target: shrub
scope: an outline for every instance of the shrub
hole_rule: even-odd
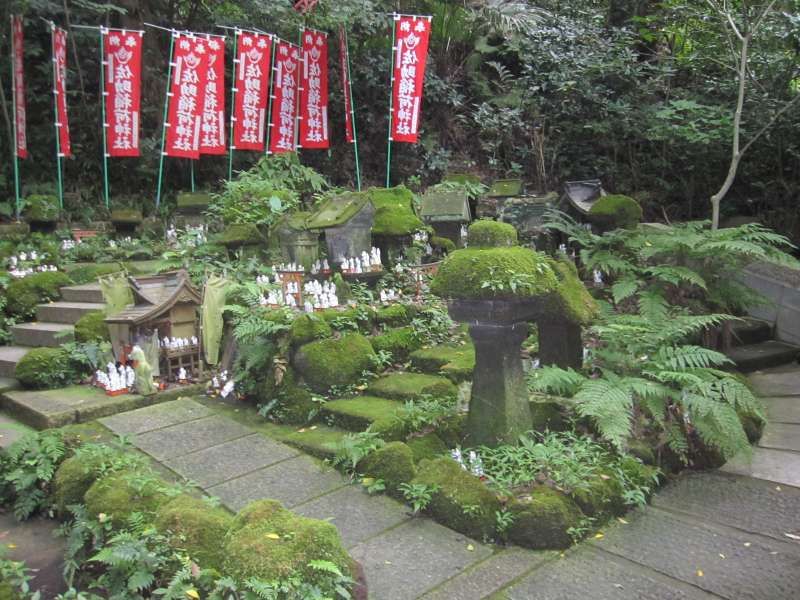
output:
[[[75,375],[71,367],[69,353],[59,348],[51,348],[44,347],[31,349],[20,361],[16,366],[14,375],[25,388],[32,389],[51,389],[61,387],[71,382]]]
[[[467,245],[472,248],[490,248],[518,246],[518,235],[517,231],[513,226],[509,224],[486,219],[477,221],[469,227],[468,232]]]
[[[441,250],[443,253],[448,254],[456,249],[455,243],[451,240],[445,237],[433,236],[430,240],[431,246],[435,249]]]
[[[59,201],[57,197],[53,195],[39,194],[33,194],[25,197],[25,208],[24,212],[28,221],[35,222],[54,222],[58,220],[60,214]]]
[[[500,510],[500,503],[496,496],[487,488],[481,480],[466,471],[457,463],[449,458],[440,458],[435,460],[423,461],[418,465],[418,474],[412,483],[435,487],[428,509],[435,519],[441,523],[468,536],[476,538],[489,538],[494,534],[496,521],[495,513]]]
[[[74,328],[75,340],[80,343],[103,341],[110,341],[110,335],[108,327],[105,321],[105,314],[101,311],[95,311],[83,315],[75,324]]]
[[[296,347],[303,345],[318,339],[322,339],[331,337],[332,333],[331,327],[325,319],[318,315],[314,314],[303,314],[294,319],[291,326],[290,335],[292,345]]]
[[[94,482],[85,494],[85,503],[88,513],[95,517],[101,514],[106,514],[116,528],[124,526],[130,516],[134,513],[141,513],[149,517],[156,513],[159,507],[165,504],[169,499],[166,486],[163,482],[145,471],[130,470],[105,476]]]
[[[394,495],[402,495],[399,489],[401,484],[410,482],[414,479],[416,472],[412,450],[403,442],[395,441],[387,444],[370,453],[358,466],[358,471],[377,479],[383,479],[387,492]]]
[[[514,502],[509,509],[513,517],[513,523],[506,533],[510,541],[524,547],[536,549],[562,549],[572,545],[571,529],[580,526],[582,513],[572,500],[556,490],[544,486],[536,485],[529,495]]]
[[[345,335],[337,339],[320,340],[304,345],[299,349],[294,358],[294,363],[297,370],[312,390],[323,393],[333,386],[343,386],[357,382],[365,371],[371,367],[375,353],[368,339],[361,335],[353,333]]]
[[[252,223],[235,223],[227,226],[223,233],[220,234],[215,241],[229,248],[235,248],[247,245],[260,245],[265,241],[263,236],[257,226]]]
[[[622,195],[607,195],[596,201],[589,211],[589,219],[604,230],[620,229],[635,229],[642,218],[642,210],[637,201],[630,197]]]
[[[307,423],[316,416],[319,406],[314,400],[314,396],[308,388],[298,383],[293,369],[287,369],[280,384],[273,389],[273,398],[262,398],[261,414],[265,416],[269,415],[279,422],[294,425],[301,425]]]
[[[86,284],[96,282],[100,277],[121,272],[126,270],[133,274],[131,270],[121,263],[107,263],[86,265],[78,267],[69,271],[69,278],[76,284]]]
[[[394,188],[372,188],[367,192],[376,210],[372,230],[373,234],[387,236],[406,236],[424,228],[424,224],[414,212],[413,207],[413,193],[402,185]]]
[[[422,342],[413,326],[407,326],[401,328],[391,329],[384,333],[371,338],[371,342],[373,347],[376,352],[384,351],[389,353],[395,361],[404,361],[409,357],[410,353],[421,348]]]
[[[60,297],[60,288],[70,284],[71,280],[66,274],[59,272],[41,272],[29,275],[24,278],[15,280],[10,283],[6,291],[7,304],[6,309],[9,315],[25,320],[35,316],[37,305],[55,300]]]

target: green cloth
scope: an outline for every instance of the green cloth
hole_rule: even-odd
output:
[[[130,305],[134,303],[133,293],[124,273],[100,278],[99,283],[105,303],[105,310],[106,316],[112,316],[120,312]]]
[[[153,377],[160,377],[160,368],[159,364],[160,360],[160,343],[157,330],[155,331],[146,342],[141,345],[146,358],[146,360],[150,365]]]
[[[222,313],[226,300],[228,281],[221,277],[215,275],[210,277],[206,283],[201,311],[203,344],[206,363],[210,365],[216,365],[219,361],[219,353],[223,331],[223,318]]]

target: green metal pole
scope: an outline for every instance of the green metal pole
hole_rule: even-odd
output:
[[[235,103],[237,88],[237,79],[238,51],[238,39],[241,32],[237,29],[234,34],[234,50],[233,55],[232,78],[230,109],[229,145],[228,176],[228,181],[232,181],[232,169],[234,145]]]
[[[272,123],[272,107],[273,103],[274,81],[276,47],[279,39],[275,36],[272,36],[272,53],[270,67],[270,78],[269,97],[266,131],[266,147],[265,154],[270,154],[270,147]]]
[[[302,89],[300,85],[303,80],[302,70],[298,69],[297,76],[297,83],[295,109],[295,152],[299,157],[301,146],[300,134],[301,106],[301,93]],[[299,66],[305,65],[305,58],[303,54],[303,34],[306,27],[300,27],[299,32],[298,46],[299,52]],[[303,19],[305,25],[306,20],[305,15]]]
[[[393,104],[394,70],[394,64],[396,48],[395,49],[396,39],[396,26],[394,22],[394,16],[393,14],[392,31],[391,58],[391,66],[389,112],[389,127],[387,145],[386,189],[390,187],[392,143]]]
[[[351,69],[349,51],[349,42],[346,28],[345,27],[344,35],[347,75],[347,79],[349,88],[351,121],[353,132],[356,176],[357,184],[357,190],[362,191],[358,146],[356,121],[355,114],[355,106],[352,88],[352,84]],[[391,118],[390,125],[391,127]]]
[[[104,52],[104,32],[108,31],[100,27],[100,51],[101,63],[100,70],[101,74],[100,79],[102,122],[103,160],[104,194],[104,198],[106,209],[110,207],[108,168],[107,128],[108,127],[106,111],[106,95],[107,97],[105,78],[106,60]]]
[[[162,134],[160,158],[159,166],[156,202],[156,211],[160,206],[162,186],[165,151],[165,141],[167,120],[168,116],[169,96],[169,92],[171,85],[172,67],[175,31],[170,31],[170,38],[168,68],[168,74],[163,115]]]
[[[14,107],[13,130],[13,139],[11,145],[12,154],[14,165],[15,191],[15,212],[16,220],[19,221],[21,208],[20,183],[19,168],[19,159],[17,153],[17,134],[18,136],[17,127],[16,93],[15,62],[16,49],[14,45],[14,16],[11,14],[11,51],[10,58],[12,81],[12,102]]]
[[[51,50],[53,66],[53,77],[54,117],[56,144],[56,157],[57,167],[58,185],[59,205],[61,210],[63,210],[63,191],[62,170],[59,125],[58,119],[57,80],[57,62],[55,54],[55,47],[54,38],[56,26],[51,21]]]
[[[194,193],[195,191],[195,177],[194,166],[195,160],[193,159],[189,159],[190,161],[190,172],[191,192]]]

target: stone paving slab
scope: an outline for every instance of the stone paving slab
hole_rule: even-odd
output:
[[[513,547],[496,553],[489,558],[441,585],[431,592],[422,596],[422,600],[480,600],[489,596],[494,592],[510,583],[528,571],[553,558],[554,553],[542,552],[536,553],[519,548]]]
[[[299,454],[296,450],[258,434],[253,434],[175,458],[164,461],[165,465],[186,479],[204,488],[219,484],[295,456]]]
[[[751,478],[712,472],[683,475],[674,482],[661,489],[653,498],[653,505],[660,508],[688,513],[699,519],[720,524],[786,541],[785,533],[800,531],[800,489]]]
[[[201,404],[187,398],[180,399],[163,403],[100,419],[103,425],[120,435],[127,435],[138,434],[211,415],[212,411]]]
[[[345,546],[350,548],[392,527],[396,526],[410,518],[408,508],[386,496],[380,495],[370,496],[356,485],[349,485],[294,508],[294,512],[312,518],[329,521],[338,528]]]
[[[763,398],[761,399],[766,408],[769,423],[789,423],[800,424],[800,395],[793,397],[781,397]]]
[[[517,583],[501,596],[510,600],[701,600],[710,600],[717,597],[703,591],[617,557],[582,546],[564,557],[543,565]]]
[[[223,416],[213,415],[207,417],[147,432],[136,436],[135,443],[138,447],[158,460],[174,458],[226,442],[253,433],[249,428]]]
[[[351,556],[360,563],[364,569],[370,598],[377,600],[412,600],[451,578],[467,567],[491,555],[492,549],[427,519],[415,518],[379,536],[357,546],[351,552]]]
[[[800,597],[800,577],[786,575],[800,572],[800,545],[773,541],[728,528],[714,528],[658,511],[650,510],[629,519],[629,525],[610,527],[603,539],[590,542],[599,548],[638,563],[669,576],[723,597],[745,600],[774,600]]]
[[[29,433],[33,430],[16,420],[6,414],[0,413],[0,448],[6,448]]]
[[[800,452],[800,425],[796,424],[776,423],[768,423],[759,444],[762,447]]]
[[[345,485],[346,482],[339,473],[305,456],[301,455],[218,485],[207,488],[208,493],[219,498],[223,504],[236,513],[252,501],[264,499],[276,499],[289,508],[296,506]]]
[[[757,395],[765,397],[788,396],[800,396],[800,369],[796,369],[796,364],[791,370],[785,369],[768,370],[750,374],[748,378]]]
[[[721,468],[722,471],[766,480],[796,487],[800,487],[800,453],[763,448],[755,448],[751,457],[742,456],[736,457]]]

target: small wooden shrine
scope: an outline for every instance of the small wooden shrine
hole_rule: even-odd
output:
[[[524,186],[522,180],[518,179],[501,179],[494,182],[486,195],[479,199],[476,211],[478,218],[497,218],[499,209],[506,198],[517,197],[524,195]]]
[[[461,227],[471,222],[471,214],[468,195],[465,188],[454,188],[452,189],[441,189],[428,191],[422,198],[420,215],[425,223],[432,226],[437,236],[449,239],[457,246],[461,245]]]
[[[192,338],[196,340],[200,337],[198,310],[202,302],[201,293],[192,285],[186,270],[181,270],[148,277],[128,278],[134,297],[134,304],[105,320],[108,325],[114,350],[116,356],[126,355],[135,344],[145,347],[155,343],[160,346],[160,373],[170,379],[175,379],[179,369],[183,367],[190,373],[200,372],[200,343],[191,343]],[[190,341],[179,345],[163,345],[159,342],[165,338]]]
[[[561,199],[561,209],[575,217],[585,219],[594,203],[601,197],[607,195],[599,179],[591,179],[593,180],[573,181],[569,181],[564,184],[564,193]]]
[[[311,230],[324,230],[328,253],[328,258],[332,264],[339,264],[344,258],[360,256],[362,252],[369,252],[372,246],[372,238],[371,231],[374,223],[375,209],[368,195],[364,192],[348,192],[332,198],[311,215],[306,223],[306,229]]]

